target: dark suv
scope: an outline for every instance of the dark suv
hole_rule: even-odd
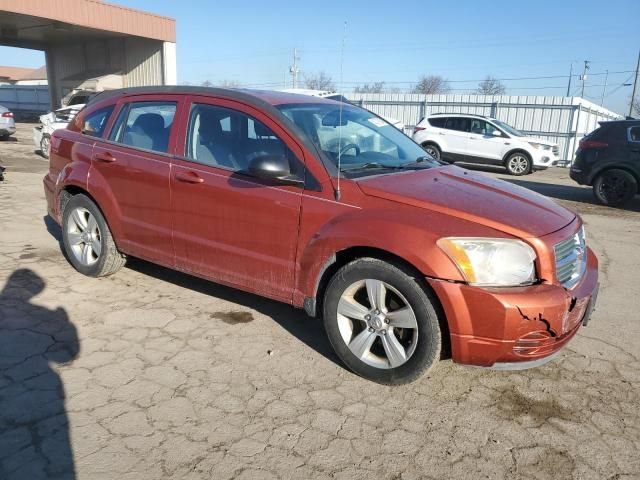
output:
[[[640,120],[620,120],[600,123],[600,127],[583,138],[576,153],[576,157],[571,167],[570,174],[571,178],[582,185],[591,185],[597,200],[605,205],[620,206],[630,201],[638,192],[638,186],[640,182]]]

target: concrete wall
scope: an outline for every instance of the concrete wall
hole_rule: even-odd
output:
[[[175,83],[175,43],[134,37],[122,37],[113,39],[88,40],[83,42],[73,42],[51,45],[45,50],[52,108],[58,107],[62,98],[73,88],[78,88],[86,79],[107,74],[121,74],[123,87],[153,85],[161,85],[167,83]],[[167,76],[169,82],[164,81]]]

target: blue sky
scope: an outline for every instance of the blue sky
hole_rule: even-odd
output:
[[[446,2],[436,1],[408,2],[327,0],[320,2],[246,0],[239,2],[148,0],[125,0],[112,2],[173,17],[177,20],[178,82],[200,83],[207,80],[216,83],[229,79],[247,85],[279,88],[291,78],[287,73],[294,46],[299,49],[301,72],[311,74],[323,70],[338,83],[340,75],[340,50],[345,20],[347,29],[344,63],[344,88],[347,92],[358,83],[385,81],[391,86],[406,89],[422,74],[442,75],[452,81],[451,86],[461,93],[475,88],[478,80],[489,74],[502,79],[567,76],[571,62],[575,62],[574,73],[582,69],[582,60],[591,60],[591,74],[634,70],[640,44],[640,0],[504,1],[483,2],[471,1]],[[525,80],[503,80],[509,94],[530,95],[565,95],[567,77]],[[633,73],[610,73],[604,106],[619,112],[625,112],[632,87],[619,87]],[[41,53],[0,47],[0,64],[39,67],[45,60]],[[599,104],[605,75],[589,75],[585,96]],[[579,81],[574,77],[572,94],[578,89]]]

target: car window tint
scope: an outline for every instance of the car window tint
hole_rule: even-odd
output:
[[[205,165],[240,171],[247,171],[250,163],[254,158],[265,155],[285,155],[289,160],[292,173],[302,178],[303,169],[301,163],[295,158],[286,145],[274,132],[261,122],[254,118],[241,112],[226,108],[203,104],[194,104],[191,109],[186,142],[186,158]]]
[[[126,121],[123,128],[116,141],[120,142],[127,145],[139,148],[163,153],[167,153],[170,133],[176,110],[176,102],[136,102],[130,104]]]
[[[483,120],[479,119],[470,119],[470,133],[479,134],[485,136],[489,136],[493,134],[493,130],[494,131],[498,130],[493,125]]]
[[[98,137],[102,137],[109,118],[114,108],[112,105],[89,114],[85,117],[82,132],[83,134]]]
[[[430,118],[428,121],[430,125],[439,128],[444,128],[447,117],[440,117],[438,118]]]
[[[451,117],[446,120],[445,128],[452,130],[465,132],[469,132],[470,123],[468,118],[462,117]]]
[[[631,141],[636,142],[640,142],[640,126],[636,126],[630,128],[629,136]]]

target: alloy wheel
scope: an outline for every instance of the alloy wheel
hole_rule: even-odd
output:
[[[508,166],[509,170],[515,174],[522,174],[526,172],[529,166],[529,162],[527,158],[523,155],[514,155],[509,159]]]
[[[68,218],[67,225],[67,232],[69,244],[71,248],[71,252],[80,263],[85,266],[89,266],[98,261],[102,250],[101,233],[95,218],[87,209],[80,207],[76,207],[71,213]]]
[[[397,289],[385,282],[373,279],[365,279],[351,284],[343,293],[338,303],[337,316],[338,326],[342,339],[353,354],[363,362],[374,367],[384,369],[396,368],[406,363],[415,351],[418,337],[418,325],[414,311],[405,298]]]

